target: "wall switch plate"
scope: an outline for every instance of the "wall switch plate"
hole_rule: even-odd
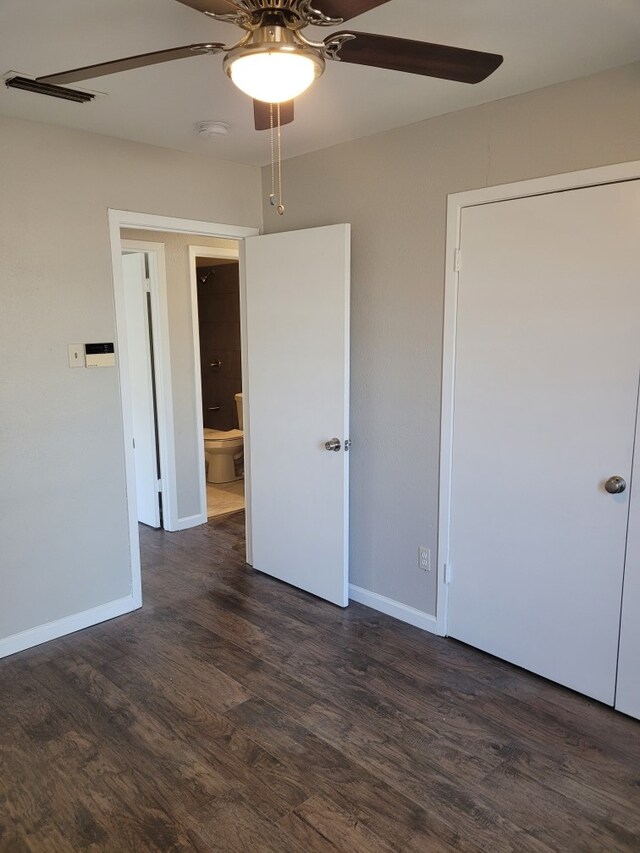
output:
[[[68,352],[69,366],[73,368],[76,367],[85,367],[85,357],[84,344],[68,344]]]
[[[429,548],[425,546],[419,546],[418,562],[418,566],[422,571],[429,572],[431,571],[431,553]]]

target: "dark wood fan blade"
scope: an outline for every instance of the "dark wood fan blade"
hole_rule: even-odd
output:
[[[331,18],[338,18],[347,21],[372,9],[389,2],[389,0],[314,0],[311,6]]]
[[[350,34],[356,37],[351,40],[345,41],[338,52],[338,59],[344,62],[430,76],[459,82],[478,83],[485,79],[503,63],[503,56],[460,48],[374,34],[345,31],[333,34],[324,41],[329,45],[332,39],[338,36]]]
[[[270,109],[271,105],[265,102],[253,100],[254,110],[255,130],[265,130],[270,129],[271,125]],[[294,121],[294,100],[280,103],[280,125],[283,126]],[[274,126],[276,123],[276,105],[274,105]]]
[[[37,78],[39,82],[58,84],[66,84],[107,75],[119,72],[153,65],[182,58],[186,58],[198,55],[217,53],[225,49],[223,44],[203,44],[190,45],[128,57],[108,62],[88,66]]]
[[[211,12],[217,14],[226,14],[238,11],[238,7],[228,0],[179,0],[177,1],[200,12]]]

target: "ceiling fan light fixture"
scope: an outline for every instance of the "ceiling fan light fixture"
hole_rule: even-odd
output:
[[[223,65],[226,72],[237,87],[251,98],[268,103],[280,103],[292,100],[307,90],[316,79],[323,73],[325,65],[323,57],[314,50],[288,45],[263,47],[257,50],[249,48],[241,48],[228,54]]]

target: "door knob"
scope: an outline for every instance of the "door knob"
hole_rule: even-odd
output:
[[[341,448],[341,443],[339,438],[333,438],[325,443],[325,449],[328,451],[333,451],[338,452]]]
[[[623,493],[626,489],[626,481],[622,477],[618,476],[612,476],[606,481],[605,485],[605,489],[608,493],[613,494],[618,494]]]

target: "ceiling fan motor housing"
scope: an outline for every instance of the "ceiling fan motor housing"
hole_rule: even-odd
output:
[[[317,8],[318,0],[231,0],[236,3],[237,9],[233,12],[205,12],[218,19],[231,22],[248,29],[266,23],[265,16],[276,16],[281,20],[285,20],[294,27],[298,28],[310,24],[321,26],[330,26],[343,23],[344,17],[333,17]],[[382,0],[376,0],[377,5]]]

